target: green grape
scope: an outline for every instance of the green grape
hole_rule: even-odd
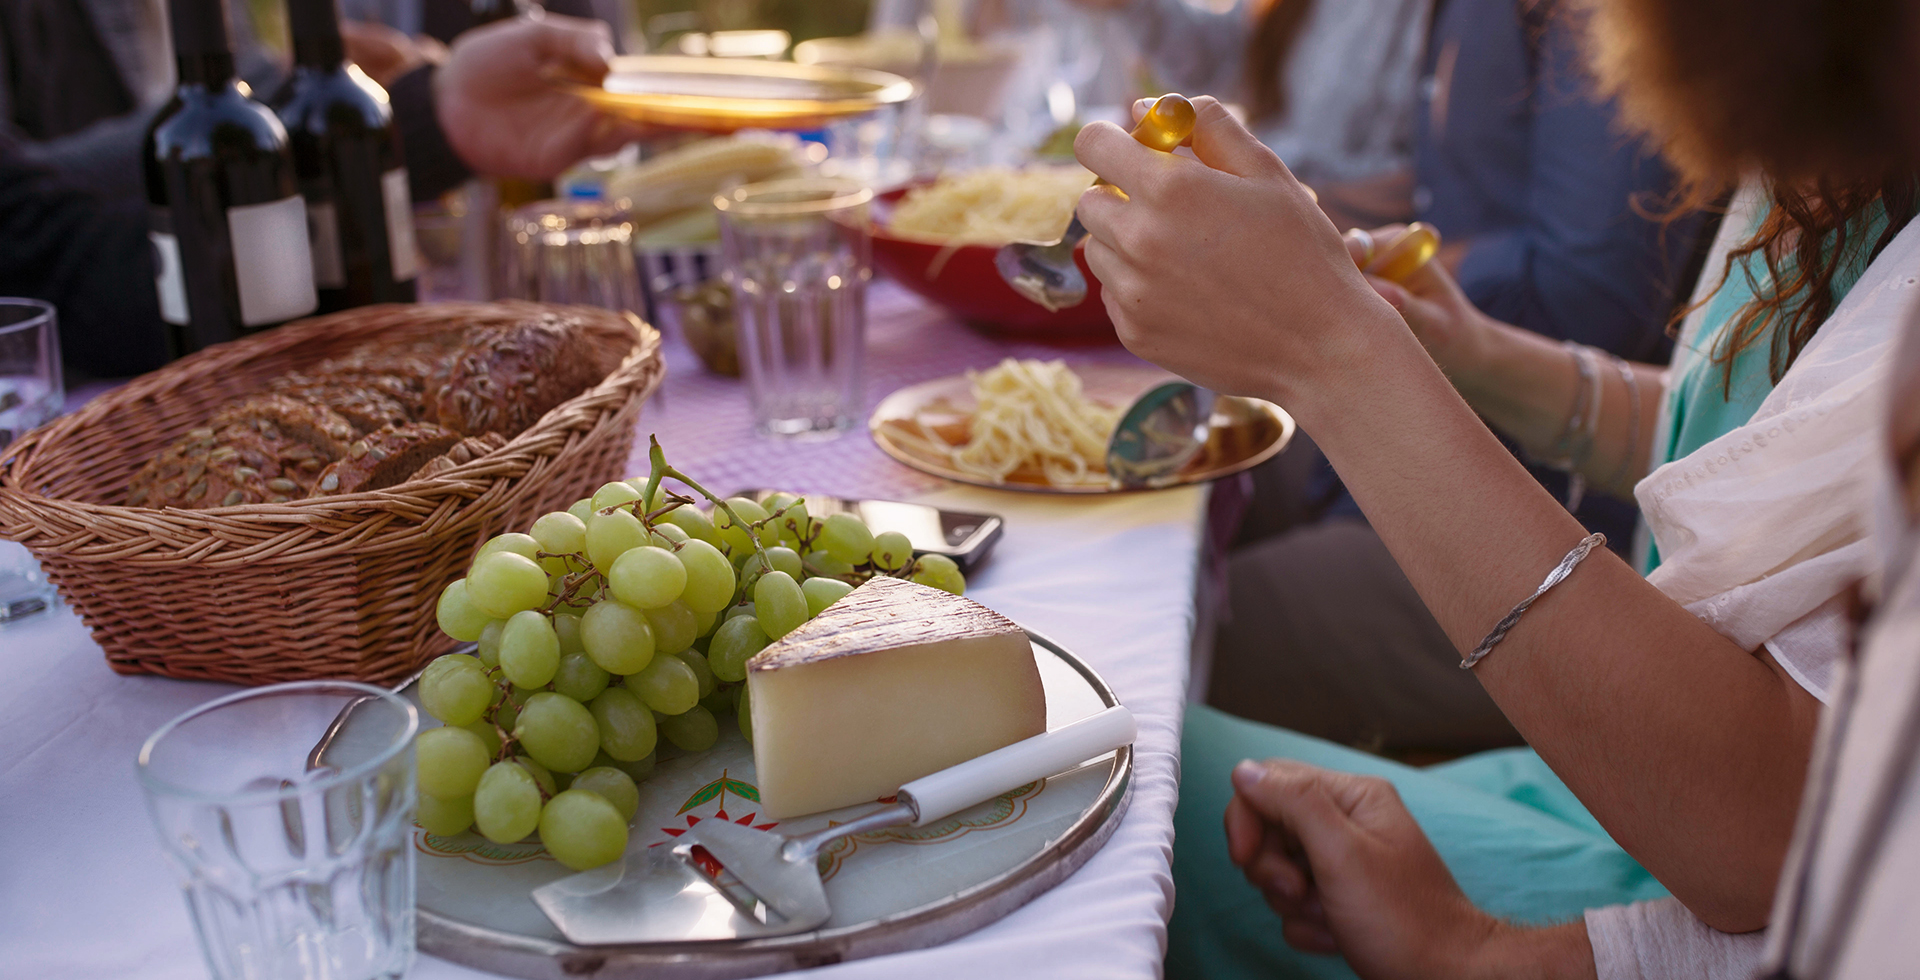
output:
[[[637,784],[646,780],[653,774],[656,761],[655,754],[651,752],[642,758],[630,761],[615,760],[603,750],[595,758],[593,768],[606,767],[613,768],[625,773]],[[648,715],[651,722],[651,711]]]
[[[674,525],[662,522],[654,525],[651,530],[649,543],[658,548],[673,552],[677,546],[692,539],[685,531]]]
[[[541,548],[540,543],[532,536],[524,533],[510,532],[495,536],[483,544],[476,554],[475,561],[482,557],[496,552],[503,551],[519,554],[531,560],[537,560],[537,555]]]
[[[520,611],[532,609],[542,604],[548,596],[548,575],[535,561],[517,553],[500,551],[479,558],[472,566],[467,580],[467,593],[474,606],[492,618],[505,619]]]
[[[765,549],[765,560],[770,564],[772,569],[785,572],[797,582],[804,577],[803,565],[799,554],[792,549],[784,546],[776,546]]]
[[[540,787],[528,770],[515,761],[502,761],[489,767],[476,788],[472,806],[475,826],[484,836],[496,843],[512,843],[524,839],[537,828],[543,804]]]
[[[704,654],[707,645],[701,641],[711,635],[712,631],[719,621],[719,615],[714,612],[704,612],[694,611],[696,638],[693,646]]]
[[[592,515],[591,498],[583,498],[568,507],[567,513],[579,520],[584,524],[589,520]]]
[[[719,732],[716,718],[712,713],[696,704],[683,713],[661,719],[659,723],[660,730],[670,743],[685,751],[698,752],[712,747],[717,740]]]
[[[507,620],[490,620],[477,639],[476,656],[485,667],[490,668],[498,665],[500,639]]]
[[[450,837],[466,831],[474,823],[474,804],[472,795],[464,795],[457,798],[439,798],[423,792],[419,795],[416,822],[431,834],[443,837]]]
[[[756,611],[755,607],[751,600],[728,608],[722,623],[743,616],[756,616]]]
[[[596,664],[613,674],[632,674],[644,668],[653,659],[656,643],[644,613],[616,601],[608,600],[595,603],[581,619],[581,638],[585,650]]]
[[[917,583],[940,589],[955,595],[964,594],[965,580],[956,563],[949,557],[932,553],[921,556],[915,563],[911,580]]]
[[[645,489],[650,477],[646,476],[639,476],[624,481],[641,495],[635,499],[645,498],[645,511],[650,512],[658,508],[669,492],[664,483],[656,487],[651,497],[646,497]]]
[[[690,648],[698,634],[698,624],[694,614],[683,602],[675,601],[661,608],[646,610],[644,614],[652,630],[656,654],[675,654]]]
[[[517,687],[542,688],[551,682],[559,663],[559,641],[546,615],[535,610],[525,610],[511,617],[502,633],[499,660],[503,673]]]
[[[776,570],[763,575],[755,585],[754,594],[757,621],[770,638],[778,640],[809,619],[807,600],[798,583],[785,572]]]
[[[871,560],[876,567],[890,571],[904,568],[914,558],[910,540],[902,533],[895,531],[887,531],[875,536]]]
[[[447,725],[463,726],[479,720],[492,700],[494,687],[477,660],[464,656],[457,662],[443,656],[421,676],[419,691],[421,703],[429,714]]]
[[[479,609],[469,596],[467,590],[467,580],[463,578],[451,582],[442,592],[436,605],[436,617],[440,629],[450,637],[463,642],[478,640],[488,622],[496,618]]]
[[[513,730],[522,702],[508,695],[503,695],[495,704],[492,709],[492,720],[497,727],[509,733]]]
[[[771,642],[756,617],[748,615],[729,619],[717,630],[709,648],[708,663],[717,679],[731,683],[741,682],[745,679],[747,662]]]
[[[635,547],[618,556],[608,573],[609,588],[616,599],[628,605],[645,610],[657,609],[677,600],[686,587],[688,575],[680,559],[671,551],[656,547]]]
[[[602,796],[583,790],[567,790],[549,800],[537,821],[542,843],[553,857],[571,870],[583,871],[612,862],[623,856],[629,839],[626,821],[615,806]]]
[[[709,543],[696,539],[685,543],[676,554],[686,576],[681,599],[695,612],[717,612],[726,608],[732,601],[737,582],[734,569],[726,557]]]
[[[558,791],[558,783],[556,777],[550,770],[533,759],[526,755],[516,755],[513,759],[529,773],[544,796],[549,798]]]
[[[607,508],[630,503],[641,498],[641,492],[629,483],[616,481],[604,485],[595,492],[590,499],[590,508],[597,514],[603,511]]]
[[[502,744],[499,731],[493,722],[484,717],[482,719],[462,727],[466,730],[473,733],[482,740],[488,759],[494,759],[498,754]]]
[[[416,738],[417,782],[422,793],[445,798],[470,797],[491,760],[484,739],[463,727],[440,727],[421,731]]]
[[[822,523],[821,531],[815,542],[817,548],[832,557],[851,566],[867,563],[874,546],[874,537],[865,523],[853,514],[842,513],[828,516]]]
[[[779,508],[769,507],[770,512],[777,514],[774,527],[780,543],[791,548],[797,548],[805,542],[813,526],[803,499],[797,499],[785,505],[783,514]]]
[[[834,577],[841,577],[853,574],[854,566],[831,555],[824,551],[817,550],[806,553],[803,557],[804,564],[810,574]]]
[[[717,532],[730,555],[738,556],[753,552],[755,548],[753,536],[749,529],[734,526],[726,512],[716,508],[713,519]],[[746,498],[734,497],[724,501],[742,521],[750,525],[765,520],[769,513],[758,504]],[[764,530],[761,537],[775,536]]]
[[[711,519],[703,512],[691,506],[682,505],[664,515],[661,521],[679,528],[687,533],[692,539],[703,541],[717,549],[720,542],[720,536]]]
[[[697,651],[687,650],[672,654],[684,662],[693,672],[698,682],[699,697],[704,698],[712,693],[717,683],[717,679],[713,673],[706,657]]]
[[[614,760],[629,762],[644,758],[653,752],[657,741],[656,724],[652,713],[635,693],[623,687],[610,687],[594,699],[589,710],[597,726],[600,751]]]
[[[736,722],[743,736],[750,745],[753,741],[753,735],[751,721],[751,711],[750,690],[747,685],[742,685],[738,690],[735,711]]]
[[[640,800],[637,786],[634,779],[623,770],[609,766],[597,766],[583,771],[574,778],[569,789],[596,793],[613,805],[625,821],[631,821],[637,812]]]
[[[585,521],[567,512],[556,511],[543,515],[534,522],[531,528],[531,535],[539,544],[542,551],[559,554],[572,553],[585,553]]]
[[[529,697],[521,709],[513,732],[520,745],[533,760],[552,770],[575,772],[588,767],[599,744],[600,734],[594,717],[586,707],[573,699],[554,692],[540,692]]]
[[[782,491],[776,491],[759,502],[769,515],[777,513],[800,499],[799,495],[790,492]]]
[[[581,633],[581,619],[579,615],[561,612],[552,616],[552,624],[560,645],[562,655],[584,651]]]
[[[645,670],[627,677],[625,681],[626,687],[649,708],[663,715],[677,715],[695,706],[699,696],[699,682],[692,669],[676,656],[662,656],[654,659]]]
[[[734,711],[735,693],[734,685],[716,685],[713,691],[701,699],[700,706],[716,716],[724,714],[730,714]]]
[[[853,586],[843,581],[831,578],[817,577],[808,579],[802,583],[802,590],[805,596],[809,612],[809,617],[818,616],[822,610],[853,590]]]
[[[609,513],[597,513],[587,522],[585,538],[588,558],[603,575],[611,568],[616,560],[627,551],[647,544],[647,533],[639,519],[629,512],[622,510]]]
[[[597,664],[585,652],[575,652],[562,655],[552,683],[555,692],[584,703],[589,702],[610,684],[611,675]]]

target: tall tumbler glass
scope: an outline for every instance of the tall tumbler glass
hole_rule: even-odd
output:
[[[611,204],[589,199],[540,201],[521,207],[508,217],[502,246],[499,297],[595,306],[615,310],[639,311],[644,309],[634,249],[634,226],[625,211]]]
[[[65,397],[56,314],[54,306],[36,299],[0,297],[0,457],[6,456],[6,447],[20,436],[61,414]],[[10,541],[0,541],[0,624],[38,613],[49,607],[55,593],[37,562],[23,545]]]
[[[412,704],[387,690],[358,683],[319,681],[275,685],[236,693],[195,708],[159,729],[140,750],[136,768],[166,852],[179,873],[204,956],[215,980],[367,980],[403,976],[414,954],[415,860],[410,837],[416,802],[413,740],[420,722]]]
[[[858,423],[864,407],[863,374],[867,285],[871,275],[868,211],[872,190],[856,183],[828,178],[804,178],[745,185],[717,197],[725,264],[724,276],[733,293],[739,358],[759,432],[782,437],[832,439]]]

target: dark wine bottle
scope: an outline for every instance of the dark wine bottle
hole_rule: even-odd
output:
[[[325,313],[380,302],[414,302],[418,264],[407,172],[401,160],[399,139],[386,91],[346,59],[339,24],[338,0],[287,0],[294,57],[293,72],[272,102],[288,133],[308,218],[319,307]]]
[[[156,285],[175,356],[311,313],[316,305],[305,213],[285,130],[272,111],[250,97],[250,89],[235,76],[224,0],[168,0],[169,16],[178,70],[178,89],[146,133],[144,162],[157,270]]]

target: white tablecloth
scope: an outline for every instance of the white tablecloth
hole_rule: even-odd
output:
[[[1058,641],[1097,668],[1139,719],[1132,807],[1115,836],[1071,879],[996,924],[939,947],[818,970],[817,977],[985,978],[1039,976],[1153,977],[1159,974],[1173,894],[1169,869],[1178,771],[1178,737],[1188,680],[1190,635],[1205,508],[1205,492],[1193,489],[1101,499],[1054,498],[948,486],[920,499],[942,506],[1003,514],[1008,525],[992,559],[970,582],[969,595]],[[219,684],[114,675],[76,617],[64,610],[0,629],[0,825],[7,853],[0,860],[0,976],[58,980],[69,978],[199,978],[207,976],[184,905],[148,820],[132,766],[144,738],[174,715],[232,689]],[[677,420],[712,419],[713,407],[683,349],[672,346],[668,387],[643,426],[672,434]],[[877,295],[874,344],[905,343],[938,328],[915,317],[897,295]],[[998,350],[1029,356],[1040,352],[994,345],[949,323],[939,338],[951,367],[991,362]],[[480,977],[486,974],[422,955],[410,975],[421,980]],[[835,483],[855,476],[845,468],[839,477],[785,484],[797,490],[860,492]],[[869,465],[889,465],[857,433],[833,445],[874,457]],[[682,461],[697,442],[669,452]]]

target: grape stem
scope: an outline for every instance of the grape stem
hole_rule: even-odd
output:
[[[766,550],[758,535],[750,532],[759,524],[742,521],[728,504],[696,481],[666,463],[663,451],[655,435],[650,435],[650,475],[646,489],[643,493],[643,500],[652,496],[663,478],[671,477],[707,499],[719,510],[726,514],[731,524],[748,530],[748,536],[752,542],[756,553],[764,558]]]

